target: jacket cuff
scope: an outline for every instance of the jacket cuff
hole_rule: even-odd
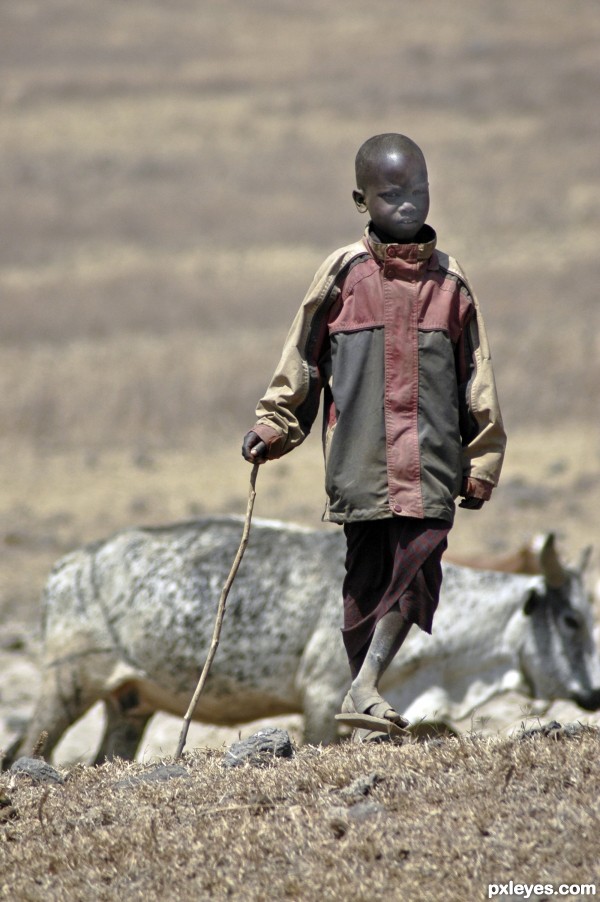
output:
[[[282,454],[283,438],[279,431],[264,423],[259,422],[253,426],[251,431],[257,434],[262,441],[267,445],[267,455],[269,460],[278,459]]]
[[[475,468],[471,469],[467,468],[463,470],[463,479],[470,478],[479,480],[479,481],[488,483],[495,487],[498,485],[498,480],[486,472],[484,476],[481,471]]]

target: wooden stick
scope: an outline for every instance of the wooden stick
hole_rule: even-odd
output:
[[[259,464],[254,463],[250,479],[250,486],[243,532],[239,548],[229,574],[222,590],[218,605],[217,614],[210,649],[188,709],[185,715],[177,749],[175,755],[175,760],[180,757],[184,748],[190,723],[205,683],[219,644],[220,634],[225,612],[226,600],[236,575],[248,542],[253,508],[256,495],[255,487]]]

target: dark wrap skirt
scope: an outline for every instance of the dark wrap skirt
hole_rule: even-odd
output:
[[[392,517],[379,520],[344,524],[347,543],[346,574],[343,585],[344,619],[343,638],[352,672],[356,673],[362,664],[377,622],[397,603],[405,620],[430,633],[442,583],[441,558],[447,546],[447,537],[452,524],[441,520]]]

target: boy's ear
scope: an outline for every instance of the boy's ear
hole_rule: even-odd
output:
[[[352,197],[359,212],[363,213],[367,211],[367,207],[365,201],[363,192],[359,190],[354,190],[352,193]]]

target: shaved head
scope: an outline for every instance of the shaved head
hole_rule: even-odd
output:
[[[413,240],[425,223],[429,208],[429,189],[427,167],[423,153],[416,143],[406,136],[395,133],[386,133],[369,138],[360,148],[356,157],[356,171],[357,187],[351,194],[360,213],[368,212],[370,216],[370,228],[383,243],[401,242],[405,243]]]
[[[425,159],[423,153],[417,144],[406,136],[396,133],[386,133],[374,136],[365,141],[359,149],[355,159],[356,183],[358,188],[364,189],[372,177],[374,173],[378,171],[383,163],[391,161],[409,158],[417,159],[425,165]]]

